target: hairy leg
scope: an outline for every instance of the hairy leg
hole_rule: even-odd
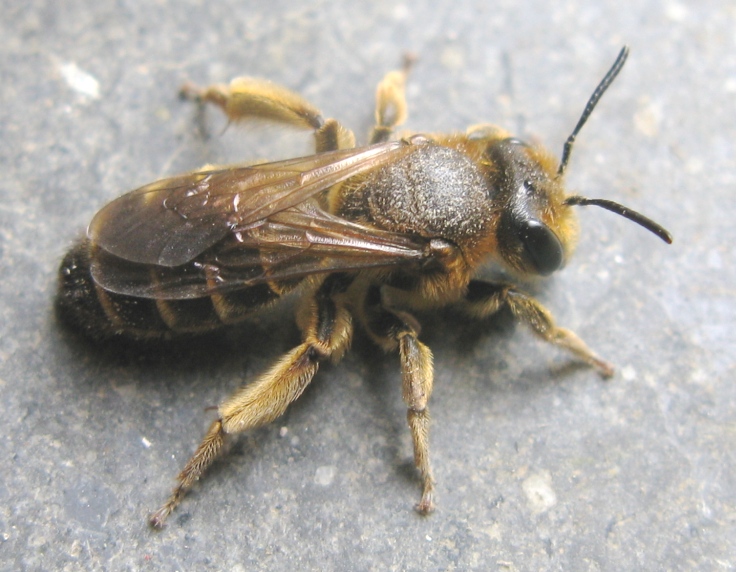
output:
[[[412,437],[414,452],[414,461],[422,481],[422,496],[416,507],[418,512],[426,515],[433,510],[434,483],[429,456],[429,425],[430,421],[428,403],[433,387],[433,373],[432,354],[429,348],[418,340],[420,329],[418,322],[408,313],[386,308],[382,305],[380,287],[372,286],[368,291],[362,308],[362,318],[370,334],[384,349],[392,350],[398,347],[401,361],[402,383],[402,396],[407,408],[407,419]]]
[[[238,433],[264,425],[281,416],[289,405],[300,396],[313,377],[323,359],[342,355],[349,345],[352,332],[352,318],[339,297],[350,285],[350,278],[342,274],[333,274],[326,278],[315,294],[303,332],[303,342],[284,356],[269,370],[263,374],[254,382],[239,389],[219,406],[219,417],[211,426],[200,445],[177,478],[177,483],[168,500],[150,518],[150,524],[155,528],[162,528],[168,516],[178,505],[186,493],[212,464],[220,452],[224,443],[225,435]]]
[[[532,332],[545,341],[567,350],[581,360],[595,368],[606,378],[614,374],[614,366],[597,355],[572,331],[557,326],[552,315],[542,304],[532,297],[507,284],[486,282],[474,279],[469,285],[465,299],[460,304],[461,308],[472,316],[482,319],[493,314],[506,304],[517,319],[531,328]]]
[[[310,129],[314,130],[316,152],[321,152],[355,147],[355,139],[352,132],[333,119],[324,119],[318,109],[301,96],[286,88],[265,80],[247,77],[235,78],[230,84],[216,84],[203,88],[187,83],[180,90],[184,97],[203,103],[210,103],[219,107],[231,122],[239,122],[251,119],[265,120],[286,125],[298,129]]]

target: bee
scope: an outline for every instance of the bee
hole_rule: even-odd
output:
[[[168,500],[150,516],[150,524],[158,529],[218,456],[227,437],[274,421],[302,394],[324,360],[338,361],[348,349],[356,323],[384,350],[400,352],[403,397],[422,491],[416,510],[425,515],[434,508],[434,480],[429,457],[429,401],[433,386],[432,352],[420,339],[420,325],[412,313],[450,305],[480,320],[506,307],[540,339],[562,348],[608,377],[614,369],[570,330],[557,326],[550,312],[516,284],[525,279],[549,275],[563,267],[571,255],[578,235],[574,206],[595,205],[627,218],[671,244],[671,235],[662,226],[619,203],[567,194],[563,181],[577,135],[627,59],[629,49],[625,46],[590,98],[576,126],[567,139],[559,162],[541,146],[527,144],[499,127],[481,124],[455,134],[415,134],[392,140],[394,129],[406,120],[405,82],[411,62],[383,77],[376,91],[375,122],[367,146],[356,146],[353,133],[289,89],[250,77],[206,88],[184,85],[185,97],[218,106],[232,123],[256,118],[314,132],[316,154],[270,163],[205,168],[148,184],[109,203],[91,220],[86,237],[67,254],[61,265],[58,307],[65,317],[92,336],[126,336],[141,340],[204,332],[242,321],[297,289],[302,293],[296,319],[303,340],[251,383],[241,387],[219,405],[217,418],[180,474]],[[484,281],[475,277],[480,268],[489,263],[496,263],[513,281]]]

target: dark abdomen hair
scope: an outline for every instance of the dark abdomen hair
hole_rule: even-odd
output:
[[[218,295],[216,299],[210,296],[181,300],[159,300],[114,293],[103,289],[94,282],[90,272],[90,260],[94,250],[88,239],[82,239],[63,258],[59,271],[58,292],[56,302],[57,313],[62,320],[89,336],[106,338],[120,336],[136,339],[164,339],[180,335],[204,333],[229,324],[240,322],[257,310],[269,306],[297,285],[296,281],[286,284],[263,283],[230,293]]]

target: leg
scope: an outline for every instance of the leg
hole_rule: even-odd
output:
[[[612,376],[614,372],[614,366],[599,357],[572,331],[556,326],[552,314],[535,299],[507,284],[491,283],[474,280],[469,285],[465,300],[461,304],[464,310],[476,317],[481,318],[489,316],[497,311],[504,305],[508,305],[515,317],[530,327],[535,334],[543,340],[565,349],[580,359],[598,370],[600,374],[606,377]]]
[[[288,353],[256,381],[239,389],[220,405],[218,419],[211,426],[202,442],[177,478],[178,482],[167,502],[150,517],[150,524],[156,528],[162,528],[168,516],[178,505],[186,493],[216,459],[222,447],[226,434],[234,434],[267,424],[283,414],[289,404],[300,396],[315,374],[321,360],[336,355],[341,355],[349,344],[352,331],[351,316],[339,300],[339,295],[346,291],[351,279],[341,274],[335,274],[327,277],[314,296],[310,318],[304,329],[304,342]]]
[[[407,417],[413,441],[414,461],[422,479],[423,489],[421,499],[415,509],[422,514],[427,514],[433,510],[434,481],[432,475],[429,457],[429,413],[427,405],[433,386],[433,375],[432,354],[428,347],[417,339],[420,328],[415,319],[409,314],[384,308],[381,302],[380,287],[374,286],[369,289],[363,308],[363,318],[368,331],[381,346],[388,350],[394,349],[398,346],[401,361],[402,379],[402,397],[408,408]]]
[[[408,73],[415,60],[414,56],[408,54],[404,59],[404,64],[401,70],[396,70],[388,73],[377,86],[376,95],[375,123],[369,140],[371,144],[387,141],[393,133],[394,128],[404,123],[407,116],[407,107],[405,95],[405,84]]]
[[[201,102],[209,102],[221,108],[231,122],[243,121],[249,119],[260,119],[284,124],[299,129],[313,129],[315,135],[316,151],[320,152],[354,147],[355,141],[351,131],[343,127],[334,119],[324,120],[319,110],[299,95],[283,87],[265,80],[246,77],[234,79],[229,85],[217,84],[202,89],[192,84],[185,84],[181,89],[182,96]]]

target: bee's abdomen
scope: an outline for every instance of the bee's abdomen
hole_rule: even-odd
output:
[[[88,240],[83,240],[68,252],[60,265],[57,308],[61,318],[91,337],[99,336],[106,337],[121,335],[138,339],[171,337],[180,334],[193,334],[202,333],[241,321],[257,310],[273,303],[297,284],[276,284],[262,283],[230,293],[183,300],[154,299],[118,294],[105,290],[95,283],[90,272],[90,257],[94,255]]]

